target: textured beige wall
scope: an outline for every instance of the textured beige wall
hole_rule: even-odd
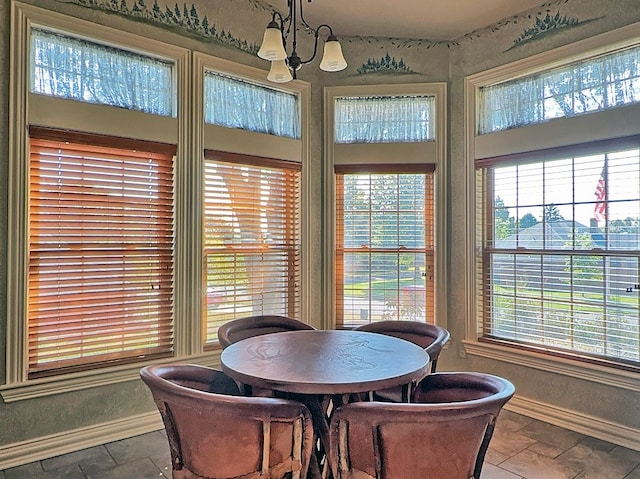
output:
[[[536,53],[632,22],[640,20],[637,0],[571,0],[562,8],[581,19],[603,17],[582,26],[550,35],[543,39],[506,51],[522,30],[527,19],[492,30],[484,30],[458,40],[457,45],[415,40],[345,38],[341,41],[350,67],[337,75],[318,71],[317,63],[303,67],[299,77],[312,83],[311,160],[309,166],[312,178],[322,178],[322,85],[337,85],[449,81],[449,171],[447,207],[449,227],[448,292],[449,325],[453,339],[440,364],[441,369],[482,370],[502,375],[514,381],[521,395],[617,423],[640,428],[636,394],[546,372],[536,371],[495,361],[459,357],[460,341],[464,334],[465,302],[464,289],[456,285],[464,284],[465,224],[463,105],[463,80],[465,75]],[[153,410],[149,395],[139,380],[95,389],[0,405],[0,447],[28,439],[109,421]],[[0,176],[0,314],[0,357],[5,358],[6,300],[7,146],[9,61],[8,54],[10,0],[0,0]],[[266,62],[238,50],[199,40],[115,15],[94,11],[71,4],[49,0],[28,0],[25,2],[136,33],[260,68],[267,69]],[[234,35],[258,43],[270,15],[250,0],[194,1],[198,5],[206,5],[209,20],[233,29]],[[310,192],[311,212],[311,275],[314,290],[320,291],[322,278],[321,227],[322,181],[312,183]],[[358,73],[358,68],[368,60],[382,58],[386,53],[405,62],[413,72],[399,75],[388,72],[364,75]],[[312,295],[311,311],[322,311],[321,295]],[[2,361],[0,378],[4,377],[4,361]]]
[[[513,381],[520,396],[535,401],[632,428],[640,429],[640,397],[638,393],[536,369],[512,365],[498,361],[475,357],[462,358],[460,352],[462,348],[460,341],[465,332],[466,302],[464,283],[466,241],[470,241],[465,228],[466,209],[464,182],[465,175],[464,84],[465,76],[485,70],[640,21],[640,3],[636,0],[582,0],[548,3],[561,6],[561,14],[586,22],[574,28],[562,29],[530,42],[513,47],[513,42],[531,23],[531,19],[524,15],[497,28],[481,30],[458,40],[459,46],[451,50],[449,89],[450,122],[449,127],[449,170],[450,174],[449,189],[450,252],[449,261],[449,324],[453,339],[441,362],[443,368],[479,370],[501,375]],[[545,15],[545,9],[528,12],[534,16],[538,13]],[[558,8],[552,8],[553,14]]]

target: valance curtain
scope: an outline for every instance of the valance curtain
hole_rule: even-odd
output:
[[[434,140],[435,96],[400,96],[394,97],[387,96],[383,97],[361,97],[335,98],[335,143],[380,143],[403,142],[422,142]]]
[[[173,98],[172,63],[159,59],[40,29],[31,29],[31,92],[91,103],[103,104],[165,116],[171,116]]]
[[[210,72],[206,72],[204,81],[205,123],[269,134],[277,136],[300,139],[300,111],[297,95],[265,87],[241,80]]]
[[[600,111],[640,102],[640,47],[634,47],[518,79],[480,88],[478,134],[485,134],[540,123],[554,118],[571,117],[590,112]]]

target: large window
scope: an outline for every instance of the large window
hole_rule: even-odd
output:
[[[336,275],[337,325],[350,327],[382,320],[409,320],[434,322],[434,274],[433,173],[340,173],[336,174],[337,222]]]
[[[640,363],[640,292],[638,288],[640,248],[640,149],[627,143],[640,144],[640,137],[632,141],[592,146],[589,152],[583,147],[576,150],[539,153],[514,161],[507,158],[478,163],[478,185],[481,196],[478,227],[483,232],[482,253],[479,262],[482,293],[479,303],[483,316],[482,336],[489,339],[508,341],[533,347],[634,364]]]
[[[623,371],[640,367],[640,297],[638,288],[640,248],[640,129],[637,122],[640,96],[640,47],[630,27],[604,35],[597,49],[589,42],[568,46],[527,60],[528,72],[518,71],[520,62],[467,78],[468,97],[475,100],[475,115],[471,115],[469,147],[475,169],[476,240],[474,249],[475,269],[477,337],[489,345],[513,347],[518,351],[580,361],[581,367],[596,363],[592,370],[606,363]]]
[[[103,144],[117,144],[119,140],[64,134],[55,140],[47,139],[48,132],[32,131],[30,146],[29,232],[28,319],[28,373],[32,377],[95,365],[173,353],[172,309],[173,293],[173,148],[160,145],[153,149],[147,144],[131,142],[129,148],[97,146]]]
[[[206,344],[217,341],[217,330],[224,322],[240,317],[263,315],[282,315],[295,318],[300,318],[300,229],[299,220],[300,198],[299,194],[301,165],[295,163],[208,151],[205,156],[204,201],[204,287],[206,291],[203,310],[205,316]]]
[[[337,327],[349,328],[368,323],[385,320],[405,320],[435,323],[446,326],[446,311],[443,301],[438,301],[438,284],[444,284],[441,256],[445,253],[437,239],[442,230],[435,226],[441,204],[436,199],[442,185],[436,176],[443,175],[446,91],[443,84],[416,84],[326,88],[327,120],[331,126],[328,141],[334,179],[335,240],[333,274],[335,323]]]

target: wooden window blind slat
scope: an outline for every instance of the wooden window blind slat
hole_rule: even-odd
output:
[[[48,140],[44,131],[38,131],[39,137],[30,141],[28,319],[28,370],[30,378],[83,369],[173,353],[173,155],[165,149],[155,150],[108,148],[102,136],[98,146],[75,142],[72,134],[68,141],[61,141],[59,132]]]

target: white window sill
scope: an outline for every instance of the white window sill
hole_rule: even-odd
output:
[[[152,364],[182,362],[195,363],[211,367],[220,367],[219,354],[210,353],[179,358],[171,358],[142,362],[120,366],[98,369],[63,375],[13,383],[0,386],[0,394],[6,403],[65,393],[140,379],[139,372],[142,367]]]
[[[640,379],[637,372],[609,367],[570,359],[547,355],[531,351],[522,350],[499,345],[468,340],[464,340],[463,345],[467,355],[477,356],[545,371],[551,372],[619,388],[640,392]]]

